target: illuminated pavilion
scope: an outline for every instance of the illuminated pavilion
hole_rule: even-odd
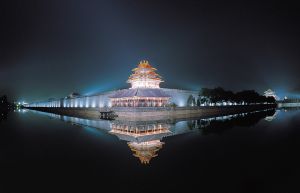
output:
[[[270,89],[269,89],[264,92],[264,96],[268,97],[272,97],[276,99],[274,100],[279,100],[279,98],[276,94],[275,92]]]
[[[138,67],[133,69],[133,73],[129,77],[127,83],[131,83],[131,88],[129,89],[120,90],[110,97],[112,107],[163,107],[167,105],[169,101],[170,96],[165,93],[159,86],[161,82],[163,82],[160,75],[156,73],[157,69],[152,67],[147,60],[142,60],[138,65]]]

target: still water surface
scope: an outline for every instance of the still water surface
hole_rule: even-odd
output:
[[[141,122],[92,120],[83,119],[33,111],[23,110],[9,113],[0,123],[0,157],[1,171],[0,192],[105,192],[164,192],[299,192],[298,184],[300,177],[299,153],[300,141],[300,111],[296,109],[282,110],[278,109],[252,113],[227,116],[184,120],[145,121]]]

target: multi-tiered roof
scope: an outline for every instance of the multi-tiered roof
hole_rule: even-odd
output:
[[[130,88],[159,88],[159,84],[162,82],[163,82],[162,77],[158,74],[156,73],[157,69],[151,66],[147,60],[143,60],[139,63],[138,67],[133,69],[133,74],[131,74],[127,82],[131,84],[133,86]]]
[[[131,84],[131,89],[126,89],[120,90],[110,96],[111,102],[111,107],[165,107],[168,103],[170,96],[165,93],[160,87],[159,85],[162,81],[161,76],[156,73],[156,69],[151,66],[147,60],[143,60],[139,63],[138,67],[133,69],[133,74],[129,78],[127,82]]]
[[[275,92],[270,89],[269,89],[264,92],[264,96],[268,97],[272,97],[276,99],[274,100],[279,100],[279,98],[276,94]]]

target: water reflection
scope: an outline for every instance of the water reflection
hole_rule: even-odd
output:
[[[7,120],[8,115],[8,111],[1,111],[0,114],[0,122],[5,121],[3,120]]]
[[[285,112],[290,111],[295,111],[300,110],[300,107],[281,107],[277,109],[280,110],[284,110]]]
[[[156,157],[158,152],[162,147],[164,143],[161,141],[163,137],[166,137],[172,134],[171,130],[170,132],[171,124],[164,122],[160,122],[142,121],[138,122],[128,121],[114,121],[111,125],[110,133],[117,136],[121,140],[125,140],[132,151],[134,156],[139,158],[142,164],[149,164],[150,160],[154,157]]]
[[[267,117],[272,117],[275,115],[276,111],[275,109],[267,109],[267,110],[251,112],[249,113],[244,113],[231,115],[220,117],[207,118],[207,119],[192,120],[190,124],[192,129],[201,129],[203,135],[206,135],[211,133],[220,134],[232,128],[237,126],[242,127],[250,127],[255,125],[261,120],[266,118]]]
[[[163,138],[190,132],[199,132],[203,135],[212,134],[220,134],[236,126],[248,127],[253,126],[263,119],[270,121],[274,120],[278,112],[274,109],[267,109],[267,110],[221,116],[213,117],[200,117],[196,119],[165,120],[155,121],[150,120],[146,121],[138,121],[116,120],[111,121],[107,120],[93,120],[66,116],[49,113],[34,111],[38,113],[46,115],[52,118],[59,119],[74,125],[78,125],[84,128],[89,127],[104,130],[121,140],[126,141],[134,156],[138,158],[142,164],[149,164],[152,158],[157,157],[159,152],[164,146]]]
[[[269,115],[265,117],[265,120],[270,122],[276,119],[277,116],[280,110],[275,110],[275,113],[273,115]]]
[[[3,120],[4,121],[8,119],[8,115],[12,110],[10,109],[0,109],[0,124]],[[28,111],[29,110],[23,109],[18,108],[13,110],[14,112],[24,113]]]

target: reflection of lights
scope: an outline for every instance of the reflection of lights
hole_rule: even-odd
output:
[[[139,142],[141,143],[133,142],[128,142],[128,145],[133,152],[135,154],[133,154],[134,156],[139,158],[142,164],[149,164],[150,160],[154,157],[156,157],[158,156],[157,152],[161,149],[164,143],[159,140],[151,140],[153,141]]]
[[[167,123],[140,123],[140,124],[128,122],[112,122],[110,125],[112,129],[108,132],[115,135],[122,140],[128,141],[128,147],[132,150],[135,157],[138,157],[142,164],[148,164],[152,158],[157,156],[157,152],[161,149],[163,144],[160,140],[164,137],[172,135],[172,132],[168,129],[170,129],[171,125]]]
[[[152,124],[137,126],[132,126],[125,124],[118,124],[112,123],[111,128],[112,128],[110,132],[110,133],[115,134],[120,134],[135,137],[147,136],[152,135],[163,134],[167,134],[171,133],[169,129],[170,127],[170,125],[166,124]]]

